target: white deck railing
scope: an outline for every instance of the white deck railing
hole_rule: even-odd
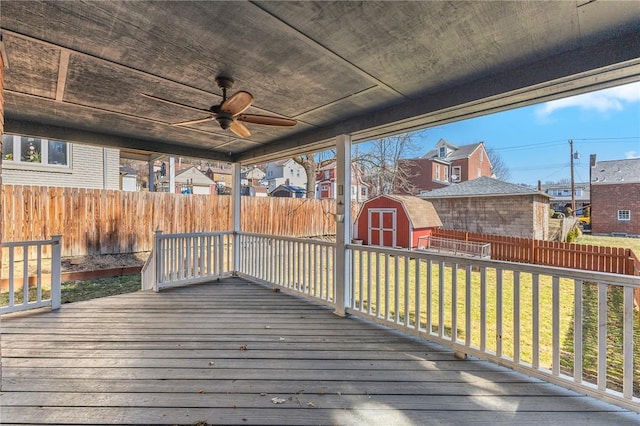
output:
[[[3,259],[0,294],[0,314],[21,311],[49,306],[54,310],[59,308],[61,304],[61,235],[51,236],[51,240],[15,242],[3,242],[1,246],[0,259]],[[43,251],[50,246],[49,255],[45,257]]]
[[[335,300],[334,269],[335,243],[308,239],[299,239],[258,234],[240,233],[240,266],[237,273],[241,276],[276,285],[296,292],[308,297],[331,303]]]
[[[150,289],[153,283],[153,289],[157,291],[170,287],[206,282],[223,277],[232,275],[234,270],[233,261],[233,232],[166,234],[156,230],[154,250],[151,257],[155,262],[155,272],[145,266],[142,273],[143,289]]]
[[[367,318],[448,346],[458,352],[493,361],[528,374],[636,411],[640,411],[640,356],[633,353],[640,343],[640,327],[634,311],[633,290],[640,287],[640,277],[583,271],[424,252],[355,245],[347,245],[351,279],[346,284],[347,313]],[[208,256],[206,247],[215,247],[211,255],[223,273],[235,272],[241,276],[276,286],[335,307],[336,293],[345,289],[334,279],[336,243],[247,233],[196,234],[201,238],[214,238],[214,243],[197,240],[195,234],[159,235],[160,257],[157,261],[160,287],[210,279],[220,273],[198,275],[205,267],[199,263]],[[230,264],[232,254],[231,245],[234,236],[239,247],[239,261],[235,271]]]
[[[634,355],[634,346],[640,343],[640,328],[634,311],[633,290],[640,287],[640,277],[626,276],[420,252],[349,245],[352,252],[352,279],[350,312],[444,344],[459,352],[490,360],[540,378],[640,412],[640,355]]]

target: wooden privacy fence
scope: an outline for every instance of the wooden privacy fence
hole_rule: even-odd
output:
[[[456,239],[474,242],[487,242],[491,244],[491,259],[568,268],[631,275],[638,275],[640,263],[631,249],[599,246],[511,237],[487,234],[483,234],[447,229],[438,229],[433,232],[435,237]]]
[[[3,241],[22,241],[41,240],[57,234],[62,235],[62,256],[133,253],[152,250],[154,230],[160,229],[166,233],[186,233],[223,231],[231,229],[231,196],[192,195],[51,187],[6,185],[2,189],[1,217]],[[335,211],[335,202],[331,200],[247,197],[242,197],[242,213],[241,226],[244,231],[264,234],[301,237],[306,237],[335,234],[335,222],[332,215]]]

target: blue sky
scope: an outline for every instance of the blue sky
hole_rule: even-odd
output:
[[[487,147],[495,149],[510,168],[511,182],[536,185],[538,180],[545,182],[570,178],[570,155],[569,138],[574,140],[574,150],[580,154],[580,159],[575,161],[575,177],[577,182],[589,182],[589,154],[597,154],[597,160],[611,160],[640,157],[640,82],[626,85],[527,107],[427,129],[420,133],[420,156],[433,148],[439,139],[443,138],[456,145],[463,145],[484,141]]]

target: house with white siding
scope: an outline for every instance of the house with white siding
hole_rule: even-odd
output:
[[[306,192],[307,177],[306,173],[302,165],[299,164],[292,159],[287,159],[268,163],[266,166],[266,174],[263,179],[263,181],[266,185],[269,193],[273,192],[279,185],[289,185],[304,188]]]
[[[14,185],[28,185],[62,187],[72,187],[96,189],[120,189],[120,153],[118,149],[78,144],[55,140],[51,140],[18,135],[4,134],[2,138],[2,178],[3,184]]]

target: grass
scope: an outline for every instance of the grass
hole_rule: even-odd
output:
[[[141,287],[141,279],[140,274],[134,274],[119,277],[88,280],[79,280],[64,282],[61,285],[61,299],[62,303],[70,303],[115,295],[138,291]],[[28,293],[29,301],[33,302],[37,300],[37,290],[34,286],[29,289]],[[7,292],[0,293],[0,306],[7,306],[9,301],[9,296]],[[22,289],[14,293],[14,299],[16,304],[21,304],[24,296]],[[46,300],[50,298],[50,288],[43,286],[42,293],[42,300]]]
[[[627,248],[632,249],[636,255],[640,258],[640,238],[610,237],[612,236],[601,236],[583,235],[574,242],[581,244],[600,246]]]
[[[81,281],[71,281],[62,283],[61,296],[62,303],[70,303],[104,297],[133,292],[137,291],[141,289],[141,278],[140,274],[133,274],[124,276]]]

